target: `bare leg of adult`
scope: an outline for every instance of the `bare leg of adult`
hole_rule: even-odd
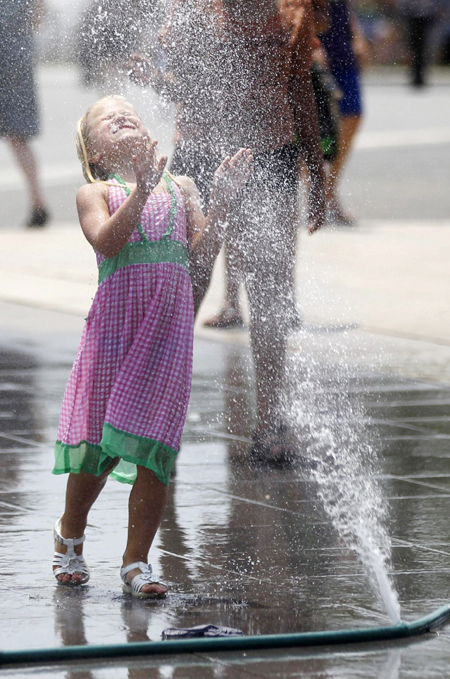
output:
[[[158,528],[162,520],[168,492],[168,487],[161,483],[152,471],[137,465],[137,477],[130,494],[129,505],[128,539],[123,558],[123,566],[127,566],[135,562],[142,562],[147,563],[148,554]],[[168,589],[162,584],[146,584],[141,591],[145,593],[165,594]],[[130,583],[135,575],[141,572],[137,569],[133,569],[126,576]]]
[[[249,298],[251,318],[250,334],[255,369],[258,422],[253,441],[261,443],[260,448],[266,448],[264,455],[273,456],[273,460],[282,462],[291,455],[292,447],[282,432],[284,421],[282,410],[287,343],[289,328],[289,315],[292,305],[293,259],[295,255],[296,226],[295,219],[295,201],[291,200],[283,193],[267,201],[260,214],[260,225],[267,221],[259,230],[259,238],[252,237],[256,233],[245,233],[241,236],[242,248],[245,253],[244,262],[245,280]]]
[[[65,509],[60,521],[60,533],[63,538],[70,539],[76,539],[83,536],[87,523],[88,513],[105,485],[108,475],[114,466],[114,462],[102,475],[96,476],[83,472],[78,474],[70,473],[68,479],[66,491],[65,505]],[[57,579],[64,583],[80,581],[83,577],[81,573],[76,573],[72,575],[68,574],[60,574]],[[58,543],[56,551],[63,554],[67,551],[67,546]],[[81,544],[74,547],[76,555],[82,555],[83,545]],[[54,571],[57,567],[58,566],[54,566]]]
[[[257,399],[257,415],[258,421],[257,432],[261,432],[274,429],[278,423],[280,415],[280,400],[282,389],[284,373],[287,342],[287,331],[275,322],[267,322],[268,318],[261,309],[253,308],[252,312],[251,331],[250,331],[255,371]],[[274,314],[269,312],[273,320]]]
[[[424,17],[409,17],[407,22],[408,36],[408,40],[411,53],[411,84],[415,87],[423,87],[426,83],[425,78],[425,74],[427,63],[427,43],[428,34],[434,22],[433,16]]]
[[[254,271],[254,282],[248,285],[251,315],[250,334],[255,370],[257,401],[258,430],[271,429],[276,428],[282,418],[281,411],[288,335],[290,323],[291,302],[290,295],[285,292],[291,287],[292,275],[290,263],[293,251],[286,242],[282,259],[278,262],[276,270],[276,281],[262,266]]]
[[[359,115],[341,117],[341,122],[338,152],[336,158],[330,165],[327,186],[327,203],[331,218],[339,223],[346,224],[350,224],[354,221],[350,216],[346,215],[342,208],[338,194],[338,186],[345,163],[347,160],[352,147],[353,141],[361,122],[361,115]]]
[[[239,294],[239,288],[241,273],[240,260],[239,253],[231,238],[225,245],[226,280],[226,291],[225,302],[226,306],[234,309],[239,312],[240,311]]]
[[[19,137],[16,136],[7,138],[16,160],[23,172],[26,179],[31,201],[33,208],[44,208],[45,202],[41,187],[39,183],[37,161],[29,140],[25,137]]]
[[[297,237],[300,221],[298,216],[300,212],[297,196],[295,204],[295,213],[293,217],[291,240],[289,246],[291,250],[289,253],[285,263],[286,267],[286,290],[288,290],[288,309],[287,313],[289,330],[300,330],[303,324],[302,318],[297,306],[296,283],[296,267],[297,245]]]
[[[218,314],[205,322],[206,327],[226,329],[224,328],[243,327],[243,322],[239,299],[239,289],[241,274],[240,255],[232,238],[228,238],[224,247],[225,261],[225,299],[223,307]]]

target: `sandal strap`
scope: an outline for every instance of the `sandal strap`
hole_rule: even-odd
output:
[[[129,584],[125,576],[131,571],[135,569],[139,569],[143,572],[150,570],[151,573],[152,569],[151,565],[144,562],[134,562],[127,566],[123,566],[120,571],[121,578],[125,584]]]
[[[86,537],[84,534],[82,537],[78,538],[71,539],[67,538],[63,538],[60,534],[55,533],[55,539],[61,544],[69,546],[69,544],[76,546],[81,544],[85,542]]]
[[[165,586],[168,586],[153,575],[153,574],[151,565],[144,562],[136,562],[124,567],[122,567],[120,572],[121,578],[125,585],[129,586],[134,592],[139,593],[146,584],[157,584]],[[134,569],[138,569],[142,572],[132,578],[131,582],[128,582],[126,575]]]
[[[60,523],[61,519],[58,519],[55,524],[54,531],[54,539],[60,544],[67,546],[67,551],[66,553],[72,557],[75,556],[74,547],[82,544],[85,540],[85,535],[79,538],[70,539],[62,537],[60,533]]]

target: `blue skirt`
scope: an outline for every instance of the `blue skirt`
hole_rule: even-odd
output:
[[[345,68],[332,70],[332,74],[342,92],[343,96],[339,103],[340,113],[342,117],[351,116],[360,116],[362,113],[362,102],[359,70],[356,68]]]

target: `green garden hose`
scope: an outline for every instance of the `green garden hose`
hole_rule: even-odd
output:
[[[409,623],[403,622],[390,626],[344,630],[237,637],[181,639],[170,641],[154,641],[124,644],[67,646],[54,648],[30,649],[0,652],[0,666],[24,664],[47,664],[51,662],[61,663],[71,660],[86,660],[157,655],[167,655],[183,653],[206,653],[214,651],[238,651],[315,646],[401,639],[430,632],[450,619],[450,604],[446,604],[429,615]]]

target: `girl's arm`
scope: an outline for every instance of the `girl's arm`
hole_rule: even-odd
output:
[[[136,153],[133,157],[133,163],[136,176],[136,186],[125,201],[111,217],[109,213],[108,204],[108,186],[103,183],[85,185],[79,189],[77,196],[77,206],[80,223],[84,234],[91,245],[99,252],[107,258],[117,255],[127,242],[133,232],[142,211],[150,194],[160,181],[168,157],[162,157],[156,164],[155,159],[155,153],[156,141],[149,146],[146,138],[140,142],[136,142]]]
[[[215,172],[210,197],[208,215],[204,215],[201,208],[199,192],[194,182],[188,177],[180,177],[179,180],[188,196],[186,207],[188,226],[188,241],[193,258],[202,266],[212,266],[220,251],[224,239],[230,203],[238,191],[244,187],[251,173],[251,167],[253,156],[250,149],[240,149],[231,159],[227,157]]]
[[[227,220],[227,209],[224,203],[211,204],[206,217],[202,210],[199,192],[193,180],[188,177],[180,177],[179,182],[183,187],[186,199],[187,231],[187,236],[190,252],[191,265],[211,268],[222,246],[226,230]]]
[[[194,299],[194,307],[197,312],[208,287],[214,263],[223,243],[225,235],[230,202],[234,196],[245,184],[251,174],[252,152],[248,149],[242,149],[232,158],[226,158],[219,167],[214,176],[207,217],[202,212],[199,194],[195,183],[188,177],[177,178],[187,194],[186,207],[188,230],[188,240],[190,248],[190,268]]]
[[[208,214],[210,221],[204,216],[201,208],[199,192],[194,182],[187,177],[179,177],[180,183],[183,187],[186,197],[186,205],[188,236],[188,240],[190,247],[190,272],[194,304],[194,312],[196,316],[208,288],[215,259],[219,252],[224,239],[226,228],[226,210],[211,210]],[[201,238],[205,234],[204,240]]]

